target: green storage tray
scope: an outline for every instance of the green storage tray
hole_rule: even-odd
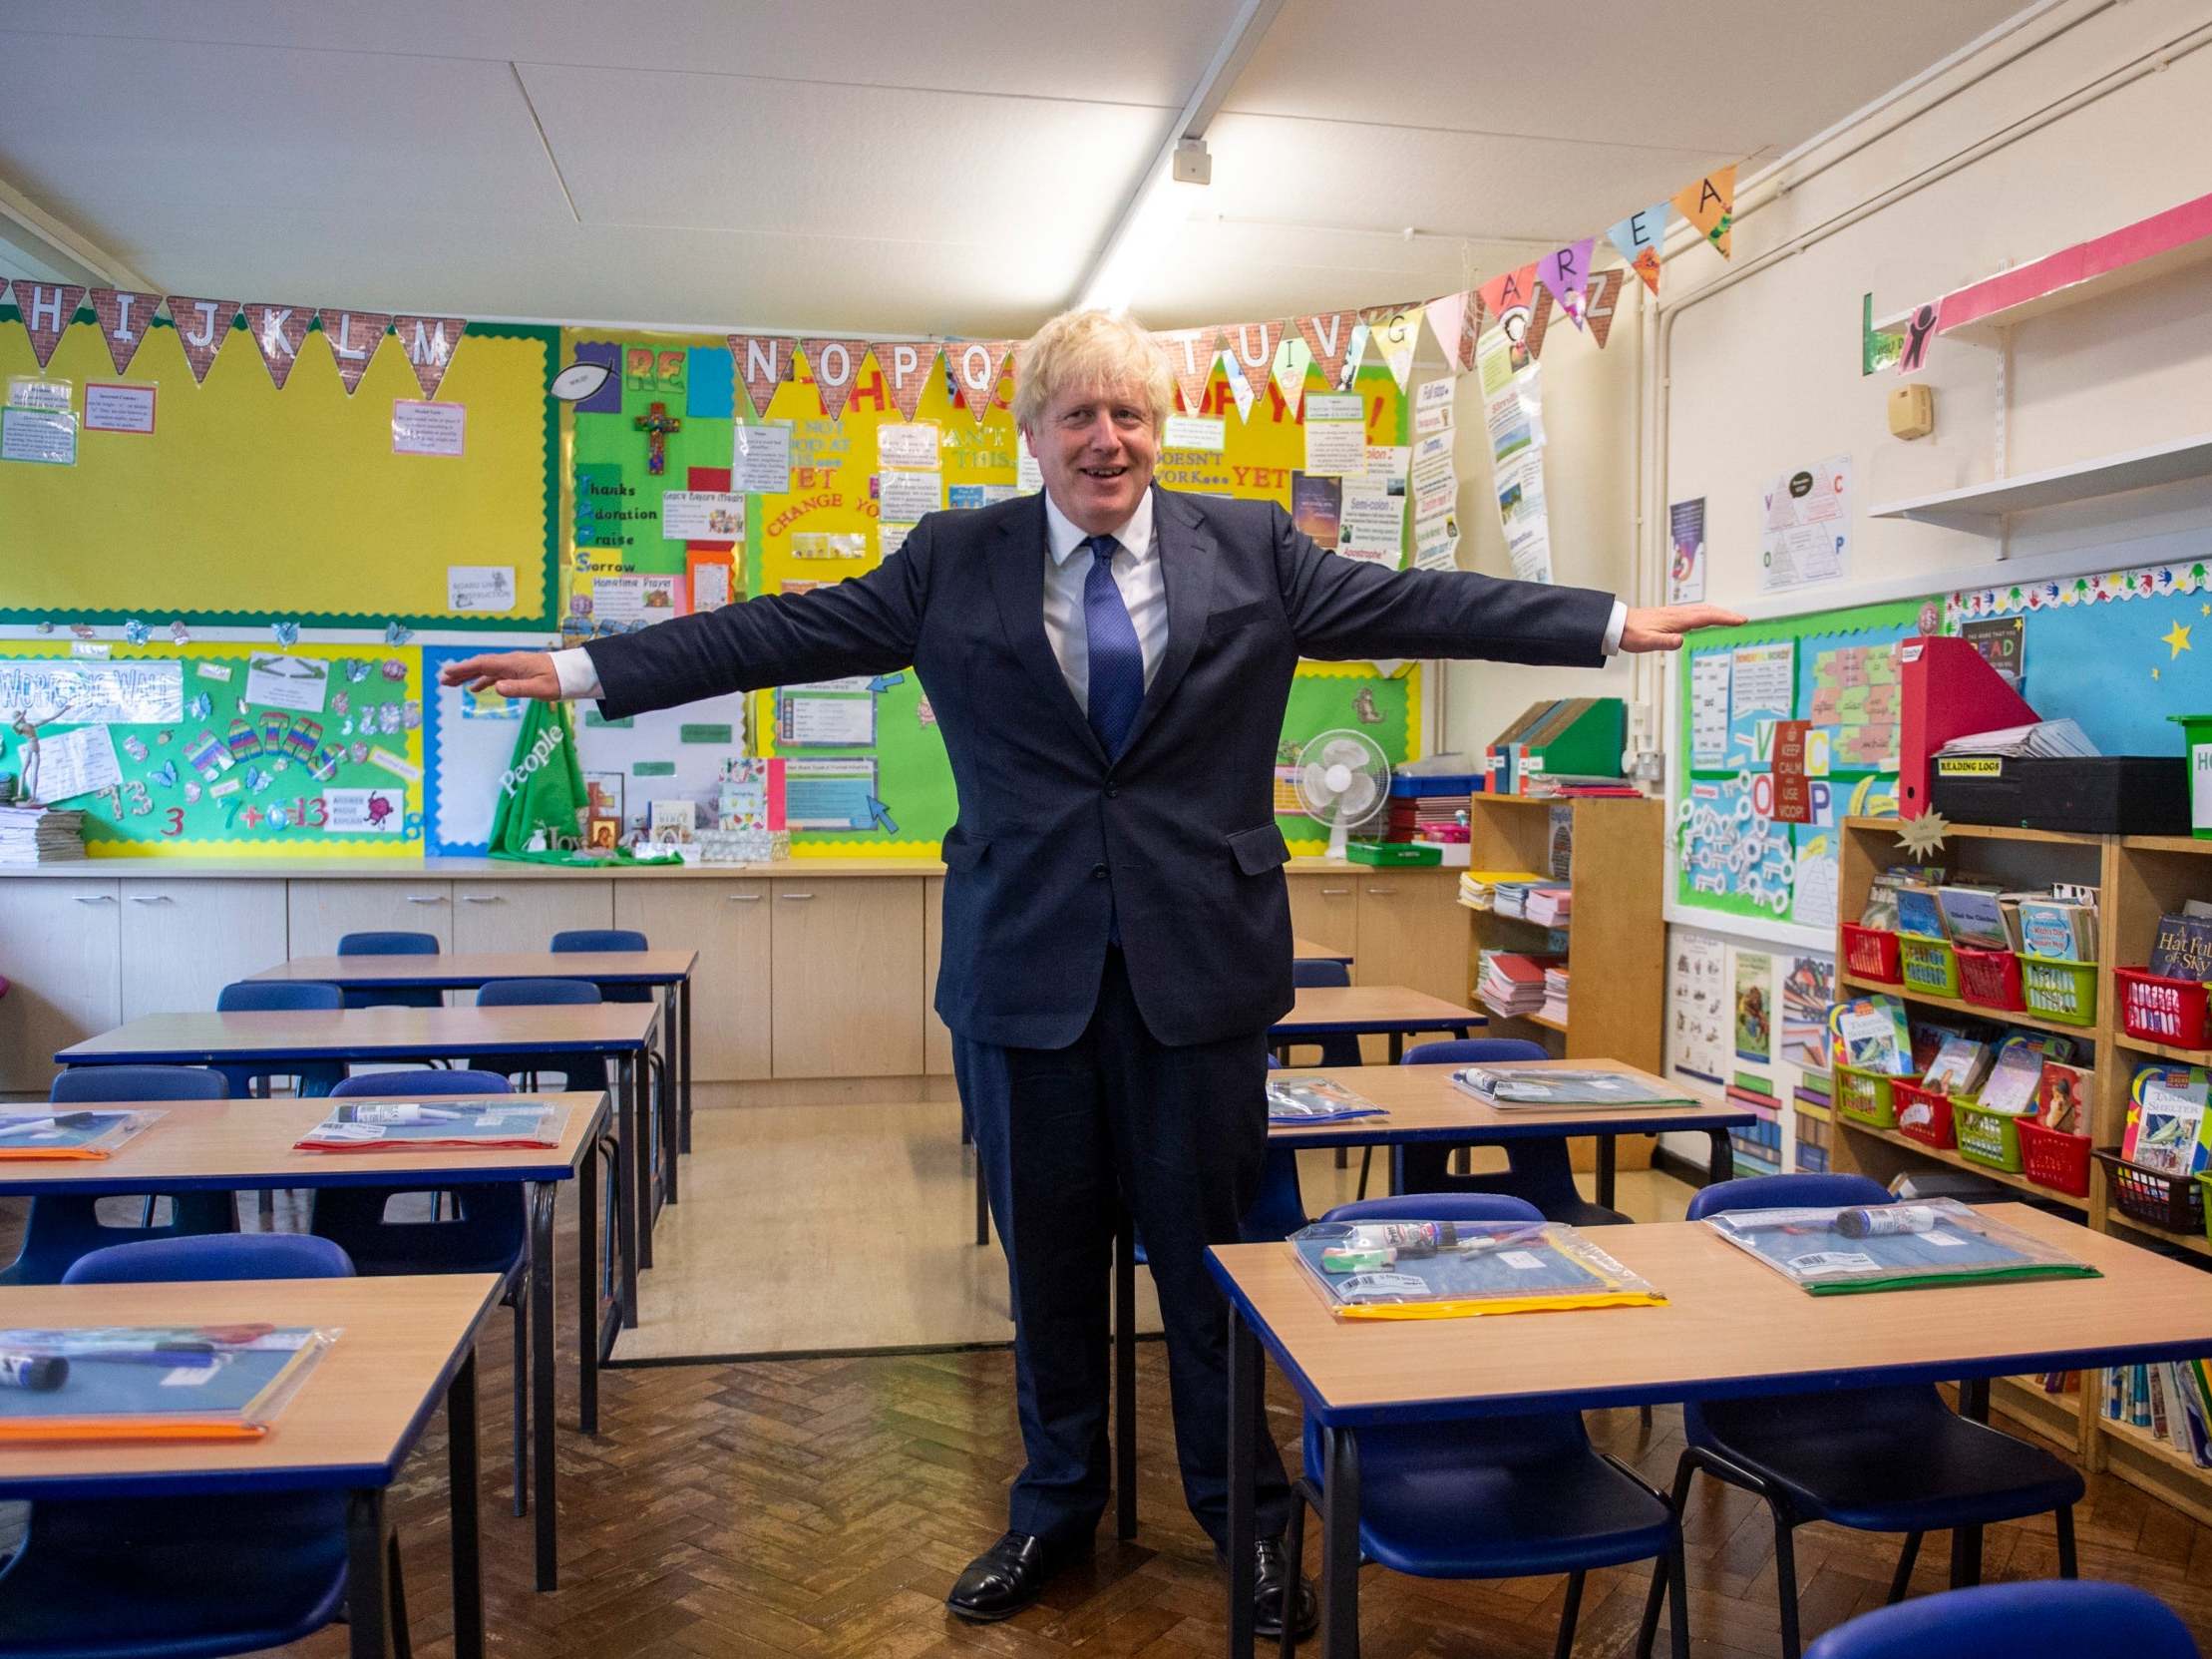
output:
[[[2097,971],[2095,963],[2027,957],[2020,957],[2023,998],[2027,1010],[2048,1020],[2084,1028],[2095,1024],[2097,1000]]]
[[[1838,1064],[1833,1067],[1831,1097],[1835,1111],[1851,1121],[1870,1127],[1894,1132],[1897,1126],[1896,1107],[1893,1085],[1898,1079],[1885,1074]]]
[[[1953,1099],[1953,1118],[1957,1150],[1968,1161],[2009,1173],[2023,1173],[2023,1158],[2019,1130],[2020,1116],[1984,1109],[1970,1101]]]
[[[1950,941],[1906,934],[1899,937],[1900,981],[1907,992],[1956,1000],[1960,994],[1957,959]]]

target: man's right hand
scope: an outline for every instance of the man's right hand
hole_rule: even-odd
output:
[[[482,654],[445,665],[440,669],[440,683],[448,687],[466,683],[471,691],[495,690],[503,696],[558,701],[562,692],[551,653],[541,651],[514,651]]]

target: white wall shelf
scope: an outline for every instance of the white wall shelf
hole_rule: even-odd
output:
[[[2107,497],[2127,492],[2212,476],[2212,434],[2200,434],[2110,456],[1939,493],[1870,507],[1870,518],[1903,520],[1990,535],[2001,534],[2010,514]]]

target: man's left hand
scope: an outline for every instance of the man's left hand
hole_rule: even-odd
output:
[[[1620,647],[1625,653],[1679,649],[1685,634],[1698,629],[1741,625],[1747,621],[1743,616],[1709,604],[1629,609],[1622,634]]]

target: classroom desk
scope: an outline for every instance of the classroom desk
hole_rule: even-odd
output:
[[[1401,1058],[1407,1033],[1446,1032],[1463,1037],[1470,1028],[1488,1024],[1488,1015],[1405,987],[1391,986],[1299,988],[1292,1010],[1274,1025],[1268,1037],[1271,1048],[1333,1035],[1387,1035],[1390,1060],[1394,1066]]]
[[[597,1368],[601,1357],[596,1162],[610,1109],[602,1091],[506,1096],[561,1101],[571,1108],[559,1147],[551,1149],[435,1150],[334,1154],[299,1150],[294,1145],[332,1106],[327,1098],[117,1102],[117,1109],[157,1111],[164,1115],[106,1160],[0,1160],[0,1196],[170,1194],[190,1191],[383,1187],[399,1190],[516,1183],[529,1187],[530,1229],[523,1284],[531,1325],[531,1353],[515,1361],[529,1381],[533,1429],[538,1588],[555,1588],[553,1216],[558,1182],[574,1178],[578,1193],[577,1290],[581,1427],[587,1435],[597,1430]]]
[[[1616,1195],[1616,1136],[1625,1133],[1704,1132],[1711,1143],[1707,1185],[1732,1177],[1730,1130],[1759,1121],[1749,1109],[1711,1104],[1635,1107],[1497,1108],[1451,1083],[1452,1064],[1296,1069],[1269,1073],[1271,1081],[1309,1076],[1328,1077],[1386,1110],[1386,1115],[1328,1123],[1270,1124],[1268,1146],[1290,1149],[1385,1145],[1393,1148],[1389,1190],[1403,1191],[1401,1147],[1425,1141],[1461,1145],[1588,1135],[1597,1138],[1596,1202],[1611,1209]],[[1115,1244],[1113,1302],[1115,1341],[1114,1387],[1117,1534],[1126,1540],[1135,1536],[1135,1262],[1126,1231]],[[1518,1068],[1599,1069],[1623,1073],[1668,1090],[1679,1086],[1623,1062],[1597,1059],[1515,1062]]]
[[[1233,1245],[1209,1251],[1209,1268],[1230,1302],[1230,1654],[1250,1655],[1253,1641],[1254,1439],[1262,1423],[1265,1358],[1274,1357],[1320,1428],[1325,1456],[1321,1655],[1350,1655],[1357,1646],[1358,1432],[1365,1429],[1541,1411],[1571,1411],[1962,1380],[1962,1410],[1986,1417],[1987,1378],[2179,1359],[2212,1351],[2212,1296],[2199,1269],[2015,1203],[1986,1212],[2096,1267],[2104,1277],[1846,1296],[1812,1297],[1694,1221],[1606,1229],[1604,1247],[1670,1299],[1664,1306],[1426,1321],[1336,1321],[1286,1244]]]
[[[610,1063],[621,1147],[616,1162],[616,1229],[622,1250],[622,1326],[634,1328],[637,1318],[636,1272],[651,1265],[650,1249],[653,1141],[646,1118],[644,1059],[656,1012],[650,1005],[603,1005],[441,1009],[377,1008],[331,1011],[164,1014],[144,1016],[60,1050],[52,1057],[64,1066],[110,1063],[209,1064],[319,1060],[390,1062],[504,1053],[598,1054]]]
[[[650,949],[642,952],[486,952],[420,956],[340,955],[296,958],[248,977],[253,981],[327,983],[345,990],[475,990],[496,982],[542,978],[582,980],[601,987],[644,985],[658,990],[661,1001],[660,1043],[672,1107],[664,1123],[664,1138],[681,1153],[690,1150],[692,1111],[691,1012],[696,950]],[[677,1197],[676,1161],[668,1159],[663,1176],[669,1201]]]
[[[1299,961],[1316,961],[1341,963],[1348,967],[1354,960],[1353,953],[1322,945],[1300,938],[1293,937],[1293,959]]]
[[[0,1499],[50,1500],[342,1490],[347,1491],[349,1639],[354,1659],[385,1659],[392,1649],[385,1496],[442,1396],[447,1409],[454,1592],[454,1649],[460,1659],[481,1659],[485,1644],[479,1541],[475,1338],[500,1293],[496,1274],[421,1277],[21,1287],[0,1287],[0,1326],[28,1328],[263,1323],[340,1329],[341,1335],[262,1439],[245,1442],[131,1443],[0,1447]],[[129,1558],[118,1556],[116,1594],[128,1594]]]

